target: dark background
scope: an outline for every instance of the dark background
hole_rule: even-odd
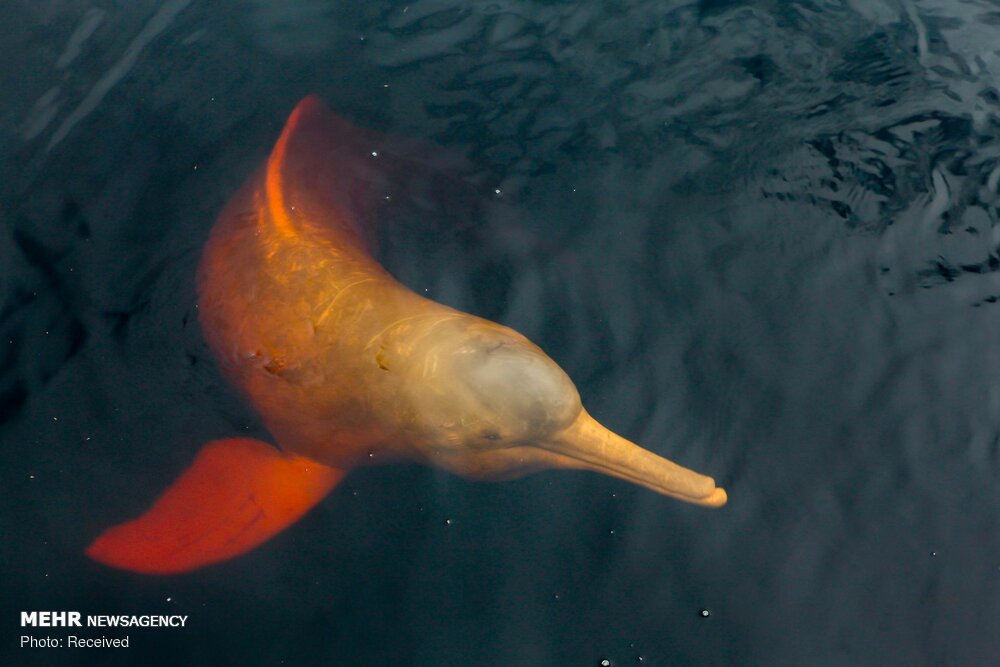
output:
[[[1000,7],[986,0],[586,2],[420,0],[408,3],[12,1],[0,4],[0,664],[312,665],[624,665],[993,665],[1000,661],[1000,258],[998,254]],[[502,484],[474,483],[413,465],[355,471],[305,520],[247,557],[186,576],[153,579],[104,569],[84,559],[81,549],[102,529],[142,511],[211,437],[266,433],[218,375],[198,330],[192,273],[216,212],[270,148],[292,106],[312,91],[357,125],[429,142],[470,165],[448,187],[413,189],[383,208],[386,266],[421,294],[516,327],[548,352],[573,376],[590,411],[609,428],[715,478],[730,491],[730,505],[717,512],[689,506],[596,474],[553,472]],[[132,630],[129,650],[20,649],[19,610],[190,615],[187,629]]]

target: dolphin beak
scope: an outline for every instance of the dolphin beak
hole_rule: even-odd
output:
[[[727,503],[727,495],[724,489],[717,487],[714,480],[656,455],[621,437],[603,426],[583,409],[577,419],[565,429],[538,446],[556,455],[555,466],[589,470],[619,478],[686,502],[711,507],[720,507]]]

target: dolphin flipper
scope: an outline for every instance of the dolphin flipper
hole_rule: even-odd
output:
[[[87,554],[96,561],[118,568],[150,574],[181,573],[231,558],[251,550],[294,523],[331,491],[346,473],[303,457],[284,453],[261,441],[241,438],[211,441],[202,448],[191,465],[141,517],[109,528],[87,547]]]

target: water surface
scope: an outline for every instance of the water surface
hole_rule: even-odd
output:
[[[614,665],[989,665],[1000,655],[1000,251],[999,7],[988,1],[535,2],[215,3],[169,0],[131,3],[9,2],[0,9],[0,468],[5,664],[114,664]],[[192,274],[215,214],[269,150],[293,104],[313,91],[356,124],[440,147],[441,164],[467,163],[457,174],[418,174],[380,210],[386,266],[417,292],[515,327],[544,348],[573,376],[590,411],[611,428],[667,457],[712,475],[730,491],[730,504],[718,512],[687,506],[610,478],[557,471],[503,484],[473,483],[414,465],[356,471],[304,521],[245,558],[187,576],[144,579],[86,562],[81,550],[103,527],[138,513],[214,437],[267,434],[218,373],[198,330]],[[187,613],[188,629],[132,631],[132,648],[111,654],[17,649],[20,609],[78,609],[85,613]]]

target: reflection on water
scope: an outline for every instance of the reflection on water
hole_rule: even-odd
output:
[[[90,8],[74,3],[9,3],[1,10],[4,110],[0,136],[0,426],[5,544],[5,608],[191,614],[188,631],[137,633],[123,662],[435,664],[684,664],[986,664],[1000,649],[1000,432],[997,205],[1000,165],[997,123],[1000,13],[986,1],[578,3],[424,1],[398,4],[250,3],[241,7],[172,0]],[[178,580],[141,579],[102,570],[80,558],[82,547],[103,526],[136,513],[184,467],[204,440],[237,432],[267,436],[218,376],[198,329],[192,275],[214,214],[270,147],[289,108],[310,91],[359,124],[436,144],[470,164],[460,183],[385,193],[385,263],[415,291],[518,328],[567,368],[596,418],[654,451],[713,475],[730,490],[730,507],[707,513],[598,476],[558,472],[500,485],[475,484],[424,469],[398,467],[359,471],[288,537],[234,564]],[[30,656],[7,645],[4,663],[22,664]]]

